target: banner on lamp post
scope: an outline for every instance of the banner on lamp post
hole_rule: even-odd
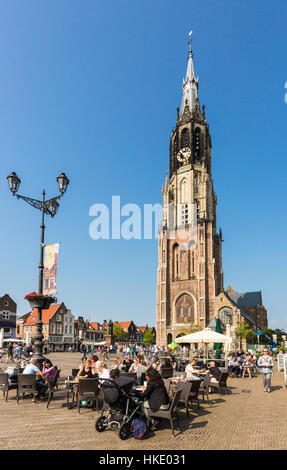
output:
[[[52,245],[45,245],[44,262],[44,295],[51,295],[56,293],[56,283],[57,273],[58,261],[59,247],[59,242]]]

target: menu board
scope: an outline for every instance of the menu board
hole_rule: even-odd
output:
[[[285,355],[283,356],[284,364],[284,379],[286,383],[287,380],[287,355]]]
[[[281,352],[281,355],[280,352],[277,356],[278,366],[278,371],[282,371],[284,368],[284,356]]]

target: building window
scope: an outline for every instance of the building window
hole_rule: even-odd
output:
[[[55,324],[51,324],[50,327],[50,332],[51,334],[55,334]]]
[[[189,147],[190,145],[190,141],[189,130],[186,128],[184,128],[181,133],[181,147]]]
[[[194,132],[194,155],[195,159],[198,159],[200,156],[200,132],[201,132],[199,127],[197,127]]]
[[[4,302],[5,307],[8,307],[9,306],[9,302],[7,301]]]
[[[61,324],[57,324],[57,332],[58,334],[62,334],[62,325]]]
[[[3,311],[5,312],[2,312],[2,319],[7,319],[8,320],[10,316],[10,313],[6,311],[7,312]]]
[[[57,314],[56,318],[57,319],[55,320],[60,322],[62,319],[61,315],[59,314]]]
[[[228,325],[226,324],[232,325],[232,309],[229,307],[224,307],[219,310],[219,317],[224,326]]]

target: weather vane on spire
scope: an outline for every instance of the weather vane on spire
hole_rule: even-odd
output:
[[[189,51],[192,52],[191,46],[192,40],[193,40],[191,36],[192,36],[192,31],[190,31],[189,34],[189,42],[188,40],[189,47]]]

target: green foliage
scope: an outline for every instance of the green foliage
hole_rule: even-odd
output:
[[[155,336],[155,334],[151,332],[151,331],[147,329],[144,334],[142,341],[145,345],[149,345],[153,343]]]
[[[124,329],[119,325],[116,323],[114,323],[113,326],[113,334],[117,340],[122,340],[125,335]],[[109,333],[109,331],[106,331],[104,334],[104,336],[108,335]]]
[[[240,339],[245,338],[247,342],[252,343],[254,342],[254,332],[247,321],[243,321],[240,326],[240,327],[236,329],[236,336],[242,338]]]

